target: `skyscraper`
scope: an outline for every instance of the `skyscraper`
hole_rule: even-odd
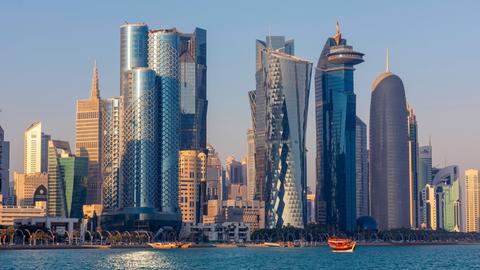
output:
[[[368,160],[367,137],[367,127],[365,123],[358,117],[356,119],[356,147],[355,145],[356,151],[355,155],[356,165],[356,217],[369,216],[369,189],[368,166]]]
[[[206,30],[198,28],[192,33],[179,33],[180,87],[181,102],[180,105],[181,112],[180,121],[180,150],[195,150],[206,151],[206,146],[207,101],[206,97],[207,93],[206,88],[207,76],[207,45]]]
[[[403,228],[410,228],[409,175],[409,159],[408,136],[407,117],[408,117],[404,87],[401,79],[389,71],[388,54],[387,55],[387,70],[375,79],[372,88],[370,114],[370,156],[371,214],[377,220],[380,230]]]
[[[436,195],[437,215],[437,223],[439,228],[449,231],[460,231],[461,227],[461,206],[459,177],[458,166],[449,166],[440,169],[434,176],[432,184],[435,188]]]
[[[418,148],[418,130],[416,118],[412,107],[407,104],[408,118],[408,133],[409,155],[409,173],[410,201],[410,226],[413,228],[419,228],[418,218],[419,212],[420,206],[419,208],[420,194],[421,190],[418,185],[418,175],[417,171],[418,155],[419,155]]]
[[[353,50],[352,46],[347,45],[347,40],[343,39],[337,22],[336,33],[334,37],[328,38],[319,58],[315,74],[316,142],[317,146],[316,161],[316,209],[317,213],[316,218],[317,223],[324,224],[337,227],[340,231],[353,231],[356,219],[356,160],[355,141],[356,131],[356,96],[354,92],[354,66],[363,62],[363,54]]]
[[[426,184],[422,192],[423,210],[424,208],[423,218],[424,222],[423,227],[430,230],[437,230],[438,227],[437,210],[436,189],[434,185],[430,184]]]
[[[76,137],[75,152],[78,157],[87,157],[89,164],[88,169],[87,204],[100,204],[102,196],[102,181],[101,166],[100,162],[102,159],[101,155],[102,145],[101,146],[102,126],[101,103],[97,67],[95,62],[93,73],[91,87],[91,93],[89,99],[77,101],[76,110]]]
[[[50,135],[47,135],[42,132],[42,124],[39,122],[35,122],[25,131],[24,136],[24,170],[25,174],[45,172],[48,171],[48,142],[50,139]]]
[[[4,131],[0,125],[0,203],[7,204],[7,202],[12,201],[9,197],[14,195],[10,193],[9,183],[10,165],[10,142],[6,141],[4,135]]]
[[[419,146],[419,153],[417,165],[417,189],[419,193],[424,189],[426,184],[431,184],[433,179],[432,174],[432,145],[426,146]],[[426,222],[424,219],[425,215],[425,209],[422,207],[426,204],[422,201],[424,196],[419,196],[419,200],[418,203],[419,207],[418,212],[418,223],[420,227]]]
[[[180,143],[178,133],[180,130],[180,104],[179,61],[179,35],[176,29],[162,29],[160,30],[150,30],[148,40],[148,63],[150,68],[155,71],[157,78],[157,91],[160,95],[160,115],[161,127],[160,139],[161,147],[160,151],[161,169],[161,207],[162,211],[173,213],[178,213],[178,155]]]
[[[201,203],[206,203],[208,208],[208,201],[212,200],[213,201],[217,201],[216,206],[221,207],[223,199],[223,170],[220,158],[219,158],[218,154],[215,150],[212,145],[207,145],[208,154],[207,158],[206,171],[206,195],[205,202]]]
[[[255,160],[257,177],[256,176],[258,197],[265,201],[266,213],[266,226],[270,228],[279,228],[290,225],[296,227],[303,227],[307,221],[306,190],[306,159],[305,138],[307,122],[308,102],[312,64],[293,55],[294,46],[293,40],[285,42],[285,38],[277,36],[267,36],[267,42],[257,40],[257,60],[255,105],[252,110],[255,114],[254,119],[256,156]]]
[[[70,148],[68,142],[62,141],[50,140],[48,144],[49,169],[48,172],[48,191],[47,210],[48,216],[58,217],[79,218],[83,218],[83,213],[82,206],[86,203],[88,172],[88,158],[84,157],[77,157],[71,154]]]
[[[246,175],[247,181],[247,199],[250,200],[254,200],[255,196],[256,177],[255,172],[255,139],[254,130],[250,128],[247,132],[247,173],[246,171],[247,177]]]
[[[469,169],[465,171],[465,204],[464,202],[465,210],[465,226],[466,232],[480,232],[480,196],[479,175],[479,171],[475,169]]]
[[[104,211],[108,211],[116,209],[120,206],[119,202],[120,182],[121,140],[121,100],[117,97],[102,100],[102,144],[102,158],[101,162],[102,168],[102,186],[103,192],[102,203],[104,207]]]
[[[262,201],[266,201],[267,197],[266,182],[266,151],[265,147],[267,127],[266,118],[267,120],[267,102],[266,95],[267,91],[265,83],[267,80],[267,67],[268,63],[267,58],[266,49],[281,51],[289,55],[294,55],[294,40],[289,40],[285,41],[285,36],[267,36],[266,41],[256,40],[256,71],[255,75],[256,79],[256,90],[250,91],[249,94],[252,118],[252,126],[254,130],[255,142],[255,158],[256,178],[255,199]]]
[[[179,154],[179,204],[183,223],[200,223],[203,214],[202,209],[202,203],[201,184],[206,181],[206,172],[207,156],[205,153],[194,150],[181,150]]]

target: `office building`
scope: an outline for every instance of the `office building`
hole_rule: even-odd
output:
[[[420,146],[418,151],[419,151],[417,166],[417,189],[419,192],[424,189],[426,184],[431,184],[433,179],[432,164],[432,145],[426,146]],[[418,212],[419,224],[423,224],[426,222],[423,218],[426,216],[424,207],[423,209],[424,202],[422,201],[423,197],[420,195],[418,204],[419,206]]]
[[[102,100],[102,152],[101,167],[102,165],[102,184],[103,194],[102,201],[105,211],[110,211],[120,207],[120,173],[121,151],[121,100],[117,97]]]
[[[265,41],[257,40],[256,53],[257,60],[255,105],[252,110],[255,114],[254,118],[255,150],[256,156],[255,161],[258,198],[266,204],[266,228],[280,228],[284,226],[291,226],[303,228],[307,221],[306,192],[306,153],[305,142],[307,122],[308,103],[312,64],[293,55],[294,48],[293,40],[287,41],[281,36],[267,36]]]
[[[424,208],[423,217],[424,222],[422,225],[422,229],[437,230],[437,211],[436,188],[431,184],[427,184],[422,191],[423,203],[423,210]]]
[[[206,191],[206,201],[213,200],[222,200],[223,196],[222,195],[223,170],[220,158],[219,158],[218,154],[215,150],[212,145],[207,145],[208,152],[206,168],[206,180],[207,184]]]
[[[465,209],[465,228],[466,232],[480,232],[480,198],[479,175],[479,171],[475,169],[469,169],[465,171],[465,184],[464,188],[465,192],[465,201],[464,205]]]
[[[202,183],[205,187],[206,176],[207,155],[204,153],[197,150],[181,150],[179,153],[179,185],[178,189],[179,199],[179,205],[183,223],[200,223],[202,215],[204,213],[202,205]]]
[[[46,201],[46,196],[48,193],[48,173],[39,173],[25,174],[17,172],[14,172],[14,178],[15,194],[17,206],[24,207],[28,207],[35,206],[38,201]]]
[[[180,150],[199,150],[205,152],[206,148],[207,107],[208,103],[206,98],[207,92],[206,88],[207,78],[207,44],[206,29],[195,28],[194,33],[179,33],[179,38],[180,96],[180,108],[181,112],[180,121]]]
[[[370,111],[370,162],[371,214],[378,223],[379,230],[384,230],[404,228],[410,228],[409,161],[408,136],[407,117],[408,117],[404,87],[401,79],[389,71],[388,52],[387,54],[387,70],[375,79],[372,87]]]
[[[418,174],[417,169],[419,152],[418,139],[418,128],[415,114],[412,107],[407,104],[408,120],[408,133],[409,155],[409,181],[410,209],[410,224],[411,228],[419,228],[419,216],[418,218],[420,206],[419,205],[421,194],[421,187],[419,190],[418,181]]]
[[[76,136],[75,153],[77,157],[83,157],[87,158],[89,162],[88,167],[87,204],[100,204],[102,195],[102,182],[101,165],[100,163],[102,159],[101,154],[102,147],[101,142],[102,134],[102,112],[99,85],[98,72],[96,62],[93,69],[93,74],[91,86],[91,93],[89,98],[84,100],[78,100],[76,106]]]
[[[88,171],[88,158],[84,157],[77,157],[71,154],[70,147],[67,141],[50,140],[48,144],[48,153],[49,161],[48,179],[47,216],[54,217],[83,218],[83,207],[86,203]]]
[[[48,141],[50,140],[50,136],[42,132],[42,126],[41,122],[35,122],[25,131],[24,136],[24,174],[47,172],[48,170]]]
[[[255,166],[255,139],[254,130],[250,128],[247,132],[247,152],[246,165],[247,193],[247,199],[250,200],[254,200],[255,196],[256,179]]]
[[[317,223],[332,226],[342,231],[350,232],[354,230],[357,212],[356,207],[356,127],[356,96],[354,90],[354,66],[363,62],[363,53],[353,51],[353,47],[347,44],[347,40],[342,38],[338,23],[334,37],[327,39],[319,58],[315,73],[316,152],[316,199]]]
[[[4,131],[0,125],[0,203],[7,204],[7,202],[11,202],[10,185],[9,177],[10,173],[10,143],[5,140]]]
[[[356,143],[355,147],[356,149],[355,153],[356,171],[356,217],[369,216],[369,188],[368,165],[368,160],[367,137],[367,127],[365,123],[358,117],[356,119],[356,133],[355,137]]]
[[[437,222],[438,228],[453,232],[459,232],[462,226],[461,215],[461,201],[460,184],[458,166],[447,166],[447,167],[439,169],[433,178],[432,184],[435,188],[436,195],[437,215]]]
[[[315,223],[315,193],[313,193],[308,187],[307,196],[307,223]]]

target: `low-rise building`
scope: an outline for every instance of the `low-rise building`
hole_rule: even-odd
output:
[[[38,217],[45,217],[46,213],[45,207],[41,208],[42,207],[22,207],[6,206],[2,206],[0,203],[0,225],[7,226],[13,226],[15,220],[20,219],[24,219]]]
[[[248,225],[240,222],[226,222],[219,224],[198,224],[194,225],[190,224],[183,225],[181,234],[184,238],[189,239],[196,239],[200,241],[219,242],[242,243],[250,241],[251,234]]]

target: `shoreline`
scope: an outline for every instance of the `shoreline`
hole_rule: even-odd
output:
[[[105,250],[114,249],[154,249],[146,244],[142,245],[103,246],[97,245],[42,245],[30,246],[26,245],[0,246],[0,250],[6,251],[7,250],[55,250],[64,249],[68,250],[89,249]],[[286,247],[270,247],[253,244],[211,244],[206,243],[202,244],[196,244],[191,246],[192,249],[205,248],[236,249],[234,248],[262,248],[269,249],[276,248],[287,249],[310,248],[316,248],[329,246],[325,243],[320,243],[316,245],[301,247],[294,247],[290,248]],[[371,247],[380,246],[385,247],[390,246],[394,247],[403,246],[420,246],[453,245],[480,245],[480,242],[465,242],[433,242],[389,243],[357,243],[357,246],[362,247]]]

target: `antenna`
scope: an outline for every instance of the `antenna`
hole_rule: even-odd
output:
[[[271,26],[269,23],[268,28],[268,37],[269,41],[268,39],[269,45],[268,43],[268,47],[271,51],[272,46],[271,48],[272,45],[271,40]]]
[[[390,72],[389,56],[389,50],[387,47],[386,52],[386,72]]]

